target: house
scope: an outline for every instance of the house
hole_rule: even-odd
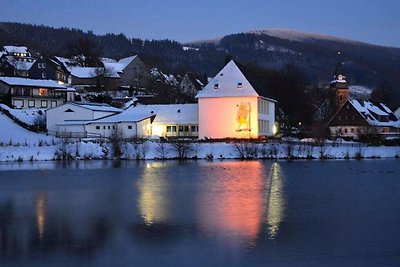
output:
[[[199,138],[257,138],[275,135],[275,106],[276,102],[245,67],[232,60],[196,95],[199,107]]]
[[[69,132],[80,132],[84,131],[81,125],[85,124],[87,122],[103,118],[109,116],[117,114],[122,112],[122,110],[105,104],[83,103],[70,102],[63,105],[47,109],[46,112],[46,120],[47,130],[51,132],[56,132],[60,130],[57,124],[61,123],[70,122],[74,122],[73,126],[68,129]],[[75,123],[79,120],[79,124]]]
[[[29,77],[29,71],[32,67],[35,61],[27,47],[23,46],[3,46],[0,56],[1,63],[0,64],[0,76],[5,76],[10,77],[14,76],[25,77]]]
[[[384,103],[375,104],[369,101],[359,100],[351,99],[353,100],[347,100],[329,122],[328,124],[331,135],[333,138],[342,137],[358,139],[363,135],[374,135],[382,137],[380,138],[393,137],[400,137],[400,121],[390,109]]]
[[[150,105],[132,106],[123,111],[118,109],[114,110],[104,106],[83,107],[88,110],[84,111],[79,104],[70,103],[63,106],[47,110],[47,123],[48,131],[72,133],[87,133],[109,138],[113,135],[117,135],[123,138],[138,138],[154,136],[169,138],[178,137],[197,138],[198,134],[198,108],[197,104],[157,105]],[[97,110],[97,116],[95,116],[94,109],[101,107],[102,111]]]
[[[136,55],[123,58],[117,61],[112,59],[106,58],[101,59],[104,66],[104,74],[106,78],[113,79],[118,79],[118,85],[126,87],[127,86],[135,88],[147,88],[151,83],[151,78],[150,71],[141,59]]]
[[[75,90],[59,84],[54,80],[33,79],[17,77],[0,77],[0,93],[7,104],[17,108],[46,108],[58,106],[68,101],[73,101]]]
[[[208,77],[202,77],[193,73],[186,73],[181,82],[179,86],[180,88],[180,92],[189,96],[194,97],[195,97],[198,92],[208,83],[207,78]]]
[[[400,136],[400,121],[390,109],[383,103],[373,103],[369,101],[353,99],[349,99],[349,91],[342,64],[338,64],[336,68],[331,86],[335,93],[334,95],[335,99],[333,100],[336,112],[328,123],[329,130],[332,138],[342,137],[354,139],[360,139],[361,136],[366,135],[375,135],[383,138],[387,137]]]

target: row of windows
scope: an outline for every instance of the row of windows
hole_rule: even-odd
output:
[[[265,114],[269,114],[269,102],[265,100],[261,99],[259,99],[258,102],[258,113]]]
[[[262,133],[268,133],[269,131],[269,121],[265,120],[258,120],[259,132]]]
[[[177,128],[179,131],[180,132],[189,132],[190,129],[190,132],[198,132],[198,126],[194,125],[190,126],[186,125],[182,125],[180,126],[166,126],[166,131],[169,132],[177,132]]]
[[[103,126],[103,128],[102,126],[103,130],[110,129],[108,130],[113,129],[114,129],[115,131],[116,127],[115,125],[111,126],[109,125],[107,126]],[[128,125],[127,127],[129,130],[133,129],[132,125]],[[101,128],[101,126],[96,126],[96,129],[98,130],[102,129]]]
[[[38,63],[38,68],[46,68],[46,63]]]
[[[57,101],[51,100],[52,101],[42,100],[40,102],[40,106],[36,106],[36,101],[34,100],[28,100],[28,108],[48,108],[50,103],[50,107],[57,107]],[[19,107],[24,107],[24,100],[18,99],[14,99],[13,102],[14,106]]]
[[[350,117],[347,115],[343,116],[343,118],[340,114],[338,117],[338,118],[339,121],[343,120],[348,121]],[[352,115],[351,118],[352,121],[355,121],[355,115]]]

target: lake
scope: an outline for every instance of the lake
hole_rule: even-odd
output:
[[[287,161],[174,161],[92,161],[0,163],[0,266],[400,266],[400,160],[387,160]]]

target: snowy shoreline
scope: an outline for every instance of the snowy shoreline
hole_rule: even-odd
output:
[[[283,143],[227,142],[214,142],[210,143],[202,142],[187,142],[181,143],[152,141],[136,142],[119,142],[117,149],[112,142],[103,142],[97,143],[89,141],[81,141],[64,144],[62,143],[53,144],[49,143],[30,145],[4,145],[0,147],[0,162],[44,161],[65,160],[96,160],[100,159],[107,160],[117,159],[128,160],[152,160],[175,159],[206,159],[210,160],[227,159],[275,159],[298,160],[308,159],[312,160],[329,159],[399,158],[400,158],[400,147],[396,146],[381,146],[377,147],[369,146],[334,145],[330,144],[326,144],[323,146],[312,145],[308,143]],[[119,153],[114,153],[116,148]]]

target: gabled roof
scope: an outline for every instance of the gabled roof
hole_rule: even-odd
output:
[[[51,80],[47,80],[33,79],[17,77],[0,77],[0,82],[2,82],[10,86],[18,86],[35,87],[56,88],[63,89],[67,89],[67,87],[61,85],[56,82],[57,81]]]
[[[128,108],[132,111],[140,114],[155,115],[154,123],[158,123],[185,124],[198,124],[198,104],[161,104],[157,105],[142,105],[134,107]]]
[[[72,76],[74,76],[78,78],[94,78],[98,76],[99,72],[99,68],[93,67],[70,67],[70,71]]]
[[[388,107],[384,103],[375,104],[369,101],[359,100],[352,99],[354,100],[348,100],[346,104],[342,106],[342,107],[335,115],[328,124],[329,125],[333,120],[340,112],[342,110],[347,108],[348,103],[357,111],[368,124],[372,126],[389,127],[393,127],[400,128],[400,121]]]
[[[27,71],[31,69],[35,62],[36,61],[25,61],[17,59],[12,56],[7,56],[6,58],[9,64],[15,68],[16,69],[22,71]]]
[[[119,78],[120,76],[119,74],[123,73],[124,69],[134,60],[138,57],[135,55],[133,56],[132,56],[121,59],[118,61],[112,59],[106,58],[102,58],[101,60],[106,70],[105,72],[108,77],[114,77]]]
[[[113,112],[119,113],[123,111],[122,110],[118,108],[110,106],[111,105],[100,103],[81,103],[75,102],[70,104],[74,105],[87,109],[94,111]]]
[[[202,89],[208,82],[209,81],[203,81],[204,78],[199,75],[197,75],[193,73],[187,72],[184,78],[189,79],[191,82],[195,87],[198,91]]]
[[[30,55],[30,54],[27,47],[25,46],[4,46],[4,51],[9,54],[12,53],[24,53],[28,55]]]
[[[255,96],[259,96],[268,98],[272,100],[271,96],[257,80],[251,72],[245,67],[231,60],[196,96],[196,98],[223,97]]]

